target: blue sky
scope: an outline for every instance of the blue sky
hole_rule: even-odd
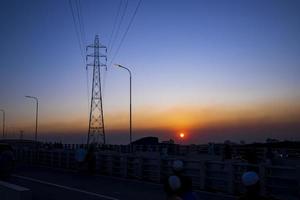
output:
[[[177,107],[194,107],[196,111],[204,107],[246,107],[269,103],[279,102],[285,106],[295,106],[300,97],[300,26],[299,1],[150,1],[144,0],[121,48],[113,63],[119,63],[132,69],[133,74],[134,114],[135,119],[139,119],[140,115],[147,115],[151,120],[156,112],[164,112]],[[32,131],[33,103],[23,97],[25,95],[34,95],[40,97],[41,113],[41,123],[48,132],[47,124],[60,123],[63,128],[78,121],[82,122],[81,130],[85,130],[88,108],[86,74],[85,67],[81,57],[71,13],[68,1],[45,1],[0,1],[0,22],[1,26],[0,39],[0,71],[1,75],[0,86],[0,107],[7,109],[8,125],[12,133],[24,128],[27,132]],[[126,129],[124,124],[128,116],[128,77],[126,72],[109,66],[108,71],[102,73],[104,85],[104,107],[106,115],[112,117],[107,119],[108,128],[114,129],[115,124],[121,124]],[[99,34],[102,43],[108,45],[112,30],[116,13],[120,1],[88,1],[81,1],[87,43],[92,43],[95,35]],[[108,57],[109,63],[138,2],[134,0],[129,0],[127,11],[112,53]],[[88,78],[92,78],[90,69]]]

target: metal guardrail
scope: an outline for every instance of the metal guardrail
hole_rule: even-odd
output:
[[[191,178],[196,189],[214,192],[219,192],[236,195],[245,192],[241,182],[241,176],[243,172],[250,170],[256,171],[259,175],[261,179],[261,192],[266,195],[271,195],[281,199],[289,200],[299,199],[300,195],[300,166],[287,167],[285,166],[275,166],[263,164],[257,165],[250,164],[233,161],[213,161],[199,160],[183,159],[185,166],[185,174]],[[114,152],[96,152],[96,173],[132,179],[136,179],[158,183],[162,183],[165,178],[172,173],[172,163],[175,157],[151,157],[144,155],[121,154]],[[46,166],[55,168],[72,169],[76,169],[77,165],[75,158],[75,150],[43,150],[37,151],[16,149],[16,157],[18,161],[28,164]]]

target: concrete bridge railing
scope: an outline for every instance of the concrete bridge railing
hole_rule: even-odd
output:
[[[253,165],[235,161],[228,161],[194,160],[186,158],[180,158],[184,161],[185,167],[185,174],[192,178],[195,189],[236,195],[245,191],[241,183],[241,176],[243,172],[250,170],[256,171],[259,175],[261,179],[261,192],[266,195],[270,194],[279,198],[288,200],[299,199],[300,195],[300,166],[294,166],[290,167],[282,166],[276,166],[265,164]],[[95,154],[97,158],[96,171],[100,174],[160,183],[172,172],[172,163],[177,157],[140,155],[127,154],[123,154],[112,152],[99,152]],[[18,161],[24,163],[35,165],[75,170],[77,169],[77,164],[75,160],[75,150],[41,150],[37,151],[27,150],[16,150],[16,156]]]

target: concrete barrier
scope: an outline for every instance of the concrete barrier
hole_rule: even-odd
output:
[[[32,194],[30,189],[22,187],[17,185],[2,181],[0,181],[0,199],[3,200],[32,200]]]
[[[180,159],[184,162],[185,168],[185,175],[192,179],[194,189],[233,195],[239,195],[245,192],[245,189],[241,182],[241,177],[244,172],[251,170],[259,173],[261,180],[261,190],[263,194],[275,196],[280,199],[290,200],[299,199],[300,193],[300,167],[292,166],[278,166],[261,163],[262,164],[251,164],[240,161],[230,160],[224,161],[204,160],[173,156],[152,156],[152,154],[124,154],[116,152],[100,151],[96,153],[97,162],[96,172],[100,174],[121,177],[131,179],[136,179],[159,183],[163,182],[166,177],[172,173],[172,164],[175,159]],[[41,150],[37,152],[33,150],[18,150],[16,153],[17,161],[31,165],[47,166],[48,167],[68,169],[72,170],[76,168],[75,154],[73,150]]]

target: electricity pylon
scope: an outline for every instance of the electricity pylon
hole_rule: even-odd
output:
[[[89,122],[89,128],[88,132],[87,145],[92,144],[105,144],[105,138],[104,119],[102,102],[101,83],[101,72],[100,68],[103,67],[107,68],[106,64],[107,60],[106,54],[107,50],[106,46],[100,44],[98,35],[95,35],[94,45],[88,45],[86,48],[87,53],[90,48],[91,48],[95,51],[91,54],[87,54],[86,59],[88,62],[88,57],[94,58],[93,63],[87,63],[87,67],[92,65],[93,69],[93,78],[92,87],[91,102]],[[101,51],[105,52],[105,54],[101,53]],[[101,50],[103,49],[106,51]]]

